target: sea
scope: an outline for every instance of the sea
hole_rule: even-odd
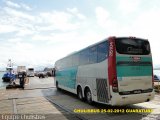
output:
[[[153,71],[155,75],[157,75],[160,79],[160,70],[155,70]]]
[[[4,73],[6,72],[0,72],[0,89],[2,89],[6,88],[6,85],[10,84],[8,83],[3,82],[2,78]]]

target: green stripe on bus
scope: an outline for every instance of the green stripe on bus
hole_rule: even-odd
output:
[[[59,85],[64,85],[62,86],[68,87],[72,89],[75,89],[76,82],[77,68],[78,67],[71,67],[73,68],[64,69],[66,70],[56,71],[56,80],[57,80]]]
[[[125,56],[117,56],[116,58],[116,62],[121,61],[131,61],[131,59],[128,55],[127,57]],[[144,57],[140,56],[142,62],[152,62],[152,58],[150,57]]]
[[[142,65],[137,66],[129,65],[128,66],[124,65],[125,66],[121,65],[117,65],[116,70],[117,68],[117,77],[122,77],[137,76],[151,76],[152,74],[152,66],[150,65],[148,65],[144,66],[146,65],[140,66]],[[131,58],[129,57],[124,57],[120,56],[122,57],[117,56],[116,58],[116,62],[123,61],[131,61]],[[141,57],[141,60],[139,61],[144,62],[152,62],[152,58],[150,57]]]
[[[117,69],[117,75],[118,77],[122,77],[137,76],[151,76],[152,74],[152,67],[150,66],[118,66]]]

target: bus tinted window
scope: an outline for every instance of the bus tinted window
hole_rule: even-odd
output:
[[[97,46],[94,46],[90,48],[89,51],[90,55],[89,53],[89,63],[93,64],[91,63],[97,63]]]
[[[32,68],[27,69],[33,71],[35,69]]]
[[[107,58],[108,54],[108,42],[106,41],[98,45],[98,62],[101,62]]]
[[[71,66],[78,66],[79,64],[79,53],[77,53],[73,55],[72,58],[72,63],[73,65]]]
[[[80,65],[84,65],[89,63],[89,49],[87,49],[80,52],[80,59],[79,57],[80,61]]]
[[[148,55],[150,52],[149,42],[145,40],[139,39],[123,38],[118,38],[120,39],[116,39],[116,49],[118,53],[122,54],[126,54],[141,55]]]

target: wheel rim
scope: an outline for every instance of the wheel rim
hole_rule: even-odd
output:
[[[87,93],[87,101],[89,102],[93,101],[92,100],[91,92],[89,90]]]
[[[82,99],[82,93],[80,89],[78,91],[78,95],[79,99]]]

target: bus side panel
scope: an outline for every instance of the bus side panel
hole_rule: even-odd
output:
[[[97,80],[104,80],[106,82],[107,86],[107,91],[105,91],[101,90],[101,94],[105,94],[106,97],[108,97],[106,93],[107,93],[109,88],[108,87],[108,83],[109,85],[107,78],[108,80],[107,73],[106,75],[107,71],[108,65],[106,61],[106,60],[104,61],[99,63],[86,65],[80,66],[78,67],[77,78],[77,84],[82,86],[82,90],[84,91],[85,87],[89,86],[88,87],[90,88],[92,95],[93,102],[94,101],[99,102],[97,98],[98,89],[97,88]],[[83,95],[84,97],[84,92]],[[102,86],[103,88],[103,85]]]
[[[72,68],[68,68],[63,70],[56,70],[56,80],[58,83],[58,85],[62,87],[62,90],[64,86],[64,88],[75,89],[76,85],[76,79],[77,71],[77,67],[70,67]]]

